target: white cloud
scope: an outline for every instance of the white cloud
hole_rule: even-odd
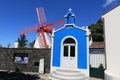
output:
[[[106,3],[102,5],[104,6],[102,7],[105,7],[113,3],[114,2],[116,2],[116,0],[106,0]]]

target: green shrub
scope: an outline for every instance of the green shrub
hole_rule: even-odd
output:
[[[102,63],[101,63],[98,68],[102,68],[103,69],[104,68]]]

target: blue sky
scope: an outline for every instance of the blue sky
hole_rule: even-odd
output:
[[[47,20],[47,24],[48,23],[61,19],[62,19],[67,12],[69,8],[72,8],[72,12],[76,15],[76,25],[79,26],[87,26],[96,22],[101,16],[101,14],[102,14],[107,11],[114,6],[119,3],[120,3],[120,0],[0,0],[0,43],[3,47],[7,47],[7,46],[10,42],[12,48],[14,43],[17,39],[18,39],[20,30],[21,30],[28,27],[32,26],[34,24],[38,24],[38,20],[36,11],[36,7],[44,7]],[[30,43],[32,41],[36,38],[36,33],[35,31],[27,34],[26,33],[26,37]]]

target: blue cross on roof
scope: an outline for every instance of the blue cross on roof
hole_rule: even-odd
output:
[[[72,11],[72,8],[69,8],[67,14],[64,16],[66,20],[65,19],[65,24],[75,24],[75,15]]]

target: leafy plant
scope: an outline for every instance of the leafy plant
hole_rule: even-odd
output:
[[[0,48],[2,48],[2,45],[0,43]]]
[[[98,68],[102,68],[103,69],[104,68],[102,63],[101,63]]]
[[[11,44],[9,43],[7,46],[7,48],[10,48]]]
[[[104,41],[103,30],[103,21],[100,19],[94,24],[89,25],[89,28],[91,31],[92,38],[94,42]]]
[[[25,35],[21,35],[18,39],[18,40],[19,43],[18,48],[26,48],[28,40],[27,40]]]
[[[28,44],[29,48],[33,48],[35,43],[35,40],[33,41]]]

